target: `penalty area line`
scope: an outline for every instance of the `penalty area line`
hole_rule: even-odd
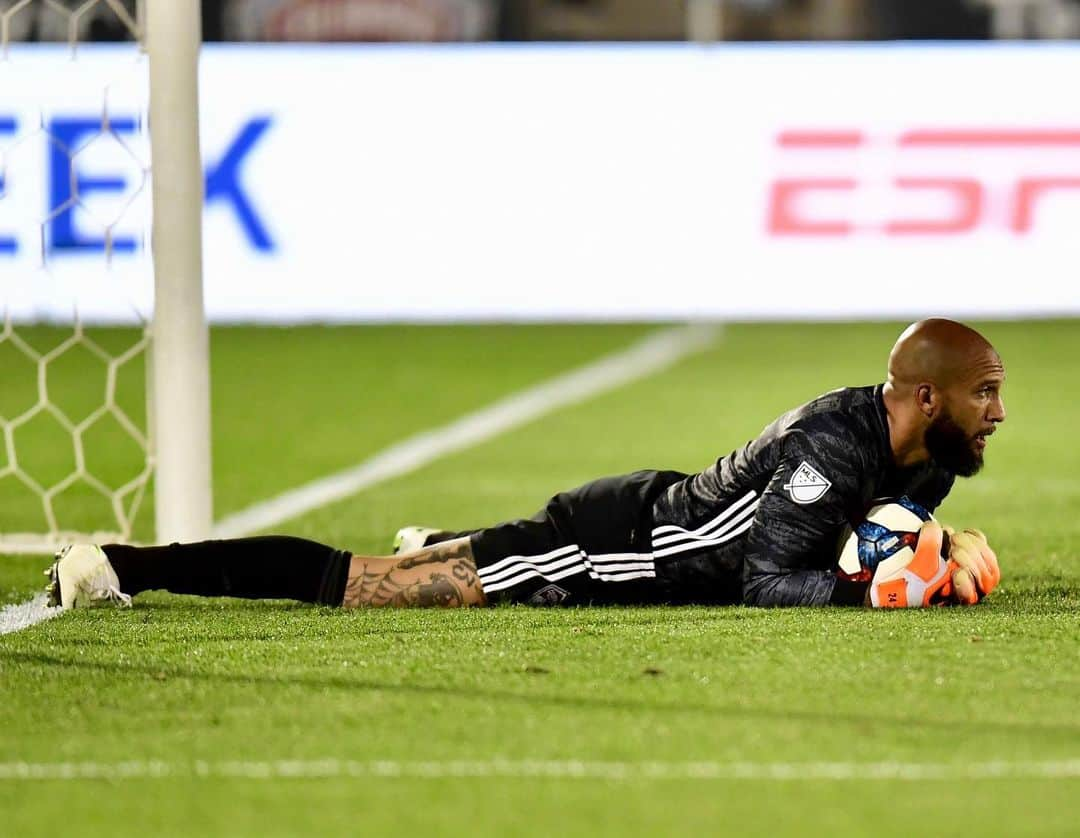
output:
[[[384,481],[404,475],[445,456],[476,445],[567,406],[574,405],[671,367],[675,363],[712,345],[719,333],[719,326],[693,325],[656,332],[620,351],[502,399],[447,424],[412,436],[395,444],[355,466],[288,491],[223,518],[212,529],[213,538],[235,538],[255,533],[351,496]]]
[[[512,760],[508,759],[439,761],[341,760],[332,758],[311,760],[141,761],[103,762],[0,762],[0,781],[161,779],[166,778],[202,778],[268,780],[327,778],[453,779],[458,778],[485,778],[626,781],[691,780],[714,781],[824,781],[828,782],[988,780],[1009,779],[1080,779],[1080,758],[1055,761],[1017,761],[1003,760],[966,763],[924,762],[781,762]]]

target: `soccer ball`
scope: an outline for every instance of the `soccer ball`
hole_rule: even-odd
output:
[[[860,581],[869,581],[880,563],[892,557],[905,555],[898,561],[902,562],[913,556],[921,524],[934,518],[927,510],[905,496],[879,503],[871,508],[863,521],[851,528],[846,528],[840,540],[841,547],[838,559],[838,574],[843,578]]]

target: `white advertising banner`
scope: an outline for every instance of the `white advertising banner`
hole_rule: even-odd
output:
[[[205,290],[211,320],[255,322],[714,318],[731,319],[898,317],[928,313],[975,316],[1080,315],[1080,105],[1070,81],[1080,78],[1080,45],[664,46],[206,46],[201,65],[201,125],[206,173]],[[7,307],[19,320],[69,317],[72,296],[89,320],[124,320],[150,304],[145,242],[149,189],[145,182],[144,64],[116,47],[80,50],[76,86],[66,50],[21,46],[0,71],[0,268]]]

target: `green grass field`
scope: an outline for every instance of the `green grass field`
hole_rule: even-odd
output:
[[[264,835],[313,834],[538,835],[701,834],[1080,835],[1080,447],[1075,443],[1080,321],[984,324],[1006,362],[1008,422],[991,441],[983,474],[957,485],[938,517],[987,530],[1005,573],[999,591],[977,608],[892,613],[858,609],[606,608],[543,610],[514,607],[455,612],[347,612],[282,602],[255,603],[144,594],[131,610],[81,610],[0,638],[0,834],[24,836],[54,834]],[[828,388],[879,381],[897,324],[727,326],[715,346],[667,371],[560,412],[276,528],[363,552],[384,552],[396,527],[409,522],[466,527],[533,512],[551,493],[597,476],[643,467],[697,470],[750,438],[778,413]],[[506,327],[221,329],[212,333],[215,495],[217,517],[361,461],[396,441],[630,344],[653,329],[646,326]],[[14,764],[116,766],[133,761],[157,765],[157,776],[99,779],[10,779]],[[1,557],[0,594],[7,603],[25,600],[41,583],[42,558]],[[5,531],[33,525],[34,502],[0,480]],[[120,445],[101,467],[123,473],[132,454]],[[34,455],[49,468],[57,454],[43,434]],[[89,379],[73,368],[65,382],[76,395]],[[46,346],[57,333],[39,328],[30,337]],[[149,537],[149,506],[136,531]]]

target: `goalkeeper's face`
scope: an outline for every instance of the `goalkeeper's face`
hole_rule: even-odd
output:
[[[988,437],[995,432],[997,424],[1004,421],[1006,415],[1001,393],[1004,377],[1004,367],[996,353],[990,350],[977,362],[962,379],[943,390],[944,399],[941,408],[926,428],[925,445],[932,458],[945,468],[960,476],[972,476],[982,468]]]

